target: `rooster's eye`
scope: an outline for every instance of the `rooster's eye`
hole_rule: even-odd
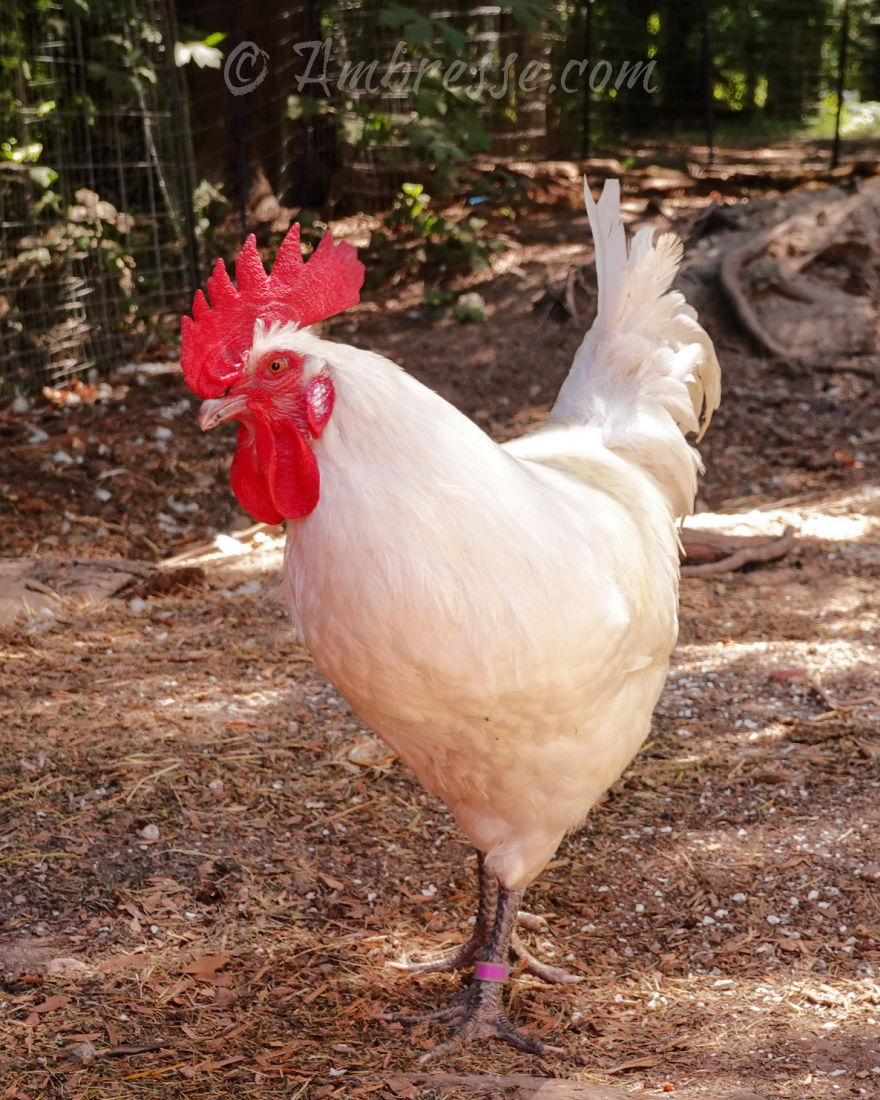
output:
[[[283,357],[276,357],[268,363],[267,368],[268,374],[277,375],[283,372],[287,366],[287,360]]]

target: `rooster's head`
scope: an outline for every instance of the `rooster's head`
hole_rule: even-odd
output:
[[[357,301],[365,272],[351,244],[334,245],[330,233],[325,235],[306,264],[301,256],[299,225],[294,224],[285,237],[270,275],[266,273],[251,235],[236,260],[237,289],[220,259],[207,283],[210,304],[200,289],[196,294],[191,317],[182,317],[181,364],[187,386],[203,400],[198,420],[205,431],[231,418],[241,423],[231,474],[231,484],[242,506],[259,521],[273,523],[304,516],[314,510],[319,494],[319,472],[310,444],[322,432],[333,410],[334,390],[327,374],[308,370],[300,354],[284,351],[284,336],[343,311]]]

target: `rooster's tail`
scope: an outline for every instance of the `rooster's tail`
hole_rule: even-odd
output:
[[[598,312],[577,353],[550,416],[550,422],[589,423],[599,427],[606,447],[640,465],[659,485],[677,516],[692,511],[700,462],[696,451],[683,437],[690,432],[703,432],[720,400],[720,369],[711,341],[682,295],[669,289],[682,257],[682,243],[672,234],[662,234],[655,243],[651,227],[637,232],[628,250],[619,210],[619,182],[608,180],[597,204],[585,185],[585,199],[595,245],[598,286]]]

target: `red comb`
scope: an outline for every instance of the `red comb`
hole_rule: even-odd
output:
[[[275,322],[291,323],[304,327],[337,314],[357,302],[365,271],[353,247],[344,241],[334,246],[331,232],[325,234],[307,262],[302,259],[299,224],[292,225],[280,247],[271,274],[267,274],[260,260],[253,235],[248,237],[236,261],[237,290],[233,284],[222,260],[218,260],[207,284],[211,305],[201,290],[196,291],[192,309],[193,317],[182,317],[181,364],[187,386],[204,399],[223,394],[240,372],[243,359],[251,344],[257,318],[267,326]]]

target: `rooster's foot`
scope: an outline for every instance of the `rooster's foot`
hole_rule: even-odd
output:
[[[494,1037],[523,1052],[540,1055],[558,1052],[559,1048],[552,1047],[518,1031],[509,1021],[503,1008],[503,991],[509,971],[507,963],[511,950],[529,955],[522,946],[514,947],[513,929],[523,891],[505,887],[495,880],[495,890],[487,888],[487,876],[481,873],[480,907],[473,939],[483,936],[491,913],[491,931],[477,954],[473,983],[457,993],[448,1007],[422,1014],[396,1012],[380,1016],[383,1020],[410,1024],[440,1020],[449,1021],[453,1026],[450,1037],[423,1057],[422,1062],[457,1049],[459,1045],[484,1037]],[[541,970],[553,980],[558,980],[565,973],[538,963]],[[469,941],[460,951],[473,954]]]
[[[501,1000],[502,983],[475,980],[471,985],[457,993],[448,1006],[423,1013],[398,1012],[382,1014],[379,1019],[407,1024],[419,1024],[434,1021],[448,1021],[454,1026],[448,1039],[434,1047],[418,1060],[423,1063],[443,1054],[458,1050],[464,1044],[485,1037],[494,1037],[523,1052],[539,1055],[544,1055],[561,1052],[561,1048],[550,1046],[516,1029],[505,1015]]]
[[[508,888],[485,870],[482,855],[478,856],[480,882],[479,905],[473,934],[464,945],[437,959],[412,964],[404,962],[392,964],[411,973],[451,970],[475,963],[473,983],[457,993],[447,1007],[421,1014],[401,1012],[383,1014],[378,1018],[391,1022],[417,1024],[432,1021],[446,1021],[453,1025],[450,1037],[423,1057],[422,1062],[456,1049],[462,1044],[485,1037],[494,1037],[523,1052],[540,1055],[558,1052],[559,1048],[549,1046],[517,1030],[506,1016],[503,1005],[503,991],[509,970],[508,963],[511,953],[521,960],[525,969],[549,982],[571,982],[579,979],[559,968],[540,962],[528,950],[516,934],[514,927],[517,921],[532,929],[544,927],[547,922],[518,912],[518,904],[524,894],[521,889]]]
[[[394,960],[387,964],[396,969],[411,974],[447,972],[463,968],[473,964],[482,945],[483,937],[479,937],[475,934],[462,945],[433,959],[411,962],[405,960]]]
[[[534,956],[525,945],[515,930],[511,933],[510,946],[512,953],[522,962],[524,971],[537,977],[550,984],[569,983],[575,983],[583,980],[580,976],[569,972],[561,968],[543,962]],[[521,924],[524,914],[520,913],[519,916]]]

